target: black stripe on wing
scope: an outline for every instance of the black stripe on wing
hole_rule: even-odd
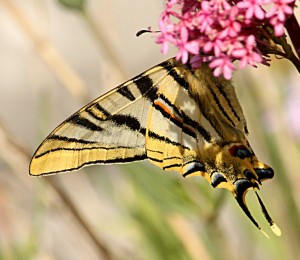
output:
[[[132,93],[129,89],[128,86],[126,86],[126,85],[122,87],[117,90],[117,92],[121,94],[121,95],[125,97],[130,101],[134,101],[135,99],[134,95]]]
[[[46,140],[53,140],[69,142],[72,143],[70,142],[85,144],[95,144],[99,142],[95,141],[91,141],[80,139],[69,137],[57,135],[53,135],[49,136]]]
[[[146,131],[145,128],[141,127],[141,125],[139,121],[136,117],[129,115],[115,114],[110,117],[110,121],[114,122],[117,126],[124,126],[128,128],[133,131],[138,131],[142,134],[145,135]]]
[[[152,101],[153,102],[157,97],[157,91],[158,89],[154,84],[151,78],[147,75],[141,74],[143,75],[141,75],[133,80],[140,92],[142,96]]]
[[[180,167],[182,167],[182,164],[177,163],[175,164],[174,164],[163,166],[163,170],[165,170],[169,168]]]
[[[99,143],[95,141],[90,141],[74,138],[64,136],[56,135],[50,135],[46,140],[46,141],[51,140],[57,141],[61,141],[69,143],[77,143],[91,145],[91,144],[95,144]],[[42,153],[38,154],[35,155],[34,158],[38,158],[44,156],[44,155],[53,152],[51,151],[62,150],[68,150],[69,148],[60,147],[60,148],[51,149]],[[77,149],[80,150],[81,150],[81,148]],[[43,144],[42,142],[42,144],[41,147]]]
[[[68,123],[70,123],[89,130],[96,131],[103,131],[103,128],[95,124],[86,118],[82,117],[78,114],[75,114],[69,118]]]
[[[147,154],[147,159],[157,162],[162,163],[163,161],[163,160],[152,157],[148,155]]]
[[[210,92],[212,94],[213,98],[216,103],[218,107],[221,112],[232,125],[233,126],[235,127],[235,123],[233,121],[227,113],[225,109],[223,108],[221,103],[217,96],[218,95],[214,92],[212,87],[208,84],[207,83],[207,88]]]
[[[84,111],[87,113],[93,118],[97,120],[102,121],[106,119],[102,117],[99,117],[102,115],[95,114],[95,112],[93,108],[88,108]]]
[[[95,107],[98,111],[99,111],[105,115],[107,117],[109,117],[111,114],[98,103],[94,104],[92,104],[94,105],[89,108]]]
[[[174,163],[172,164],[171,164],[163,166],[164,171],[165,170],[169,168],[178,167],[182,167],[182,163]],[[182,160],[182,157],[174,156],[172,157],[168,157],[163,159],[164,163],[168,164],[167,163],[168,159],[169,160],[173,161],[175,159]]]
[[[158,134],[151,131],[148,131],[148,136],[151,138],[156,139],[160,141],[167,142],[165,143],[171,144],[176,146],[180,146],[185,149],[190,149],[189,147],[185,146],[180,143],[173,141],[168,138],[167,137],[158,135]]]
[[[175,67],[171,62],[167,61],[164,62],[159,65],[162,66],[166,71],[167,69],[168,75],[169,75],[183,88],[188,90],[189,88],[189,83],[181,76],[177,73]]]
[[[229,98],[224,90],[224,87],[222,85],[218,84],[216,84],[217,87],[222,96],[224,97],[227,102],[227,103],[234,115],[237,119],[239,122],[240,120],[240,118],[232,105],[232,104]]]
[[[144,148],[144,146],[132,147],[121,146],[111,147],[110,147],[92,146],[91,147],[75,148],[69,148],[61,147],[49,150],[35,156],[35,158],[38,158],[50,153],[60,151],[74,151],[74,152],[90,150],[100,149],[109,151],[110,150],[125,149],[129,149]]]

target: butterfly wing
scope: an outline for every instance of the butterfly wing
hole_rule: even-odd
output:
[[[172,170],[180,172],[184,176],[191,174],[195,174],[205,176],[206,173],[198,151],[198,146],[202,139],[198,129],[203,129],[199,123],[202,115],[196,102],[192,97],[187,83],[184,79],[186,73],[190,73],[188,68],[172,60],[172,62],[166,62],[161,64],[168,74],[161,80],[161,85],[157,92],[157,96],[149,110],[147,126],[146,141],[146,146],[147,158],[154,164],[165,170]]]
[[[149,75],[154,74],[159,78],[164,76],[159,67],[155,67],[146,72],[121,85],[90,103],[77,112],[65,121],[52,132],[43,142],[34,154],[30,166],[30,175],[36,175],[51,174],[60,172],[76,170],[86,165],[100,163],[104,164],[109,163],[119,163],[146,159],[145,148],[145,127],[148,111],[151,104],[151,100],[150,96],[155,95],[157,89],[149,79]]]
[[[147,157],[161,168],[182,171],[183,160],[182,155],[188,151],[195,149],[195,139],[189,140],[182,132],[183,122],[174,124],[174,120],[182,120],[179,111],[176,107],[181,106],[187,92],[183,92],[180,85],[169,75],[170,70],[177,64],[173,58],[163,63],[150,69],[95,100],[84,107],[61,124],[46,138],[34,154],[30,166],[30,175],[42,175],[75,170],[79,169],[86,165],[97,164],[122,163],[146,159]],[[162,103],[164,98],[170,102],[172,111],[161,111],[157,108],[163,108]],[[159,150],[152,147],[159,143]],[[177,167],[170,167],[175,163]],[[162,159],[162,165],[158,163]],[[152,151],[157,151],[154,155]],[[163,154],[163,159],[159,154]]]

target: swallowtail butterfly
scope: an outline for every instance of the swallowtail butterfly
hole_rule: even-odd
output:
[[[76,170],[88,165],[98,164],[124,163],[146,159],[164,170],[179,171],[184,177],[195,176],[203,176],[215,188],[226,188],[231,192],[244,212],[258,229],[262,230],[249,211],[245,201],[245,195],[248,190],[254,189],[265,216],[275,234],[280,235],[280,230],[269,216],[261,200],[256,193],[262,181],[273,178],[274,172],[269,166],[259,161],[250,146],[246,138],[248,132],[245,118],[231,82],[220,77],[214,77],[208,65],[202,65],[199,69],[193,70],[188,64],[184,65],[172,58],[152,68],[128,81],[88,104],[66,120],[53,131],[43,142],[35,153],[30,164],[30,174],[36,176]]]

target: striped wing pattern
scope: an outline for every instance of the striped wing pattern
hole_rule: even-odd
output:
[[[174,69],[175,61],[172,59],[150,69],[95,100],[70,117],[53,131],[40,146],[34,155],[30,165],[30,175],[42,175],[75,170],[90,164],[97,164],[122,163],[145,159],[147,158],[155,164],[167,170],[177,170],[183,174],[184,159],[188,157],[195,159],[196,143],[195,133],[191,126],[184,126],[183,112],[179,109],[189,96],[187,89],[181,88],[180,84],[170,74],[170,70]],[[190,99],[194,114],[184,115],[186,117],[200,117],[200,112],[194,102]]]

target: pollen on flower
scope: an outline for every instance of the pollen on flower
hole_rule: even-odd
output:
[[[197,68],[204,62],[208,62],[210,66],[214,71],[215,76],[223,75],[227,79],[231,78],[232,72],[237,68],[232,62],[236,60],[240,61],[238,67],[243,68],[248,65],[254,66],[260,63],[266,63],[268,53],[264,52],[267,42],[262,31],[264,29],[269,32],[272,30],[275,37],[283,36],[284,32],[284,24],[286,20],[293,12],[293,7],[296,0],[236,0],[232,1],[224,0],[168,0],[166,6],[159,19],[159,27],[160,33],[156,39],[157,43],[161,44],[161,49],[163,53],[169,52],[169,44],[173,44],[179,49],[176,58],[184,63],[189,62],[193,68]]]

